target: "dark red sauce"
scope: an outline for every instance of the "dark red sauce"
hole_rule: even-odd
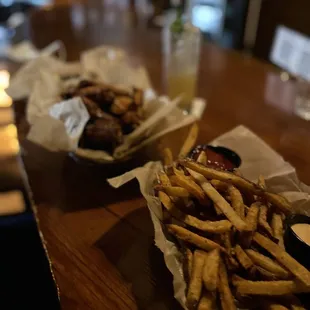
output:
[[[191,158],[197,160],[198,157],[201,151],[205,151],[207,156],[207,162],[208,166],[220,169],[227,170],[232,170],[237,167],[237,165],[226,157],[223,153],[218,152],[214,150],[210,146],[206,145],[200,145],[193,149],[193,150],[191,154]]]

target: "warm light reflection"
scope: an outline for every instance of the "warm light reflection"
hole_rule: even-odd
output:
[[[8,96],[6,92],[2,89],[0,89],[0,108],[4,108],[9,107],[12,105],[12,100],[10,96]]]
[[[0,89],[6,89],[9,85],[10,74],[9,73],[7,70],[0,70]]]
[[[290,78],[289,74],[286,72],[281,72],[280,77],[280,79],[284,82],[288,81]]]
[[[19,145],[17,137],[17,129],[15,125],[11,124],[4,127],[0,128],[0,142],[1,140],[0,147],[0,156],[11,156],[16,155],[19,151]]]
[[[294,112],[293,111],[296,94],[296,90],[295,85],[291,80],[284,82],[279,74],[273,73],[268,73],[266,77],[265,84],[264,94],[265,102],[281,110],[290,113]]]

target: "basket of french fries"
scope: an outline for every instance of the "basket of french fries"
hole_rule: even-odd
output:
[[[163,164],[151,163],[125,175],[126,181],[134,176],[138,179],[142,193],[147,200],[154,226],[156,245],[162,250],[166,264],[174,277],[175,297],[185,309],[280,309],[306,309],[298,298],[298,294],[310,292],[310,272],[285,250],[285,243],[283,239],[285,218],[294,212],[292,205],[285,197],[270,190],[262,176],[258,177],[257,182],[253,182],[245,178],[237,168],[232,171],[214,168],[208,165],[206,153],[202,151],[196,160],[186,157],[194,143],[197,130],[193,127],[177,158],[173,159],[171,151],[167,148],[163,153]],[[124,183],[120,177],[109,182],[116,187]]]

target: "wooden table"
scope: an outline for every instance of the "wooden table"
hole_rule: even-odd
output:
[[[24,148],[24,159],[37,207],[41,226],[53,264],[56,277],[61,293],[61,302],[64,310],[73,309],[175,309],[179,308],[173,297],[170,274],[165,268],[161,253],[153,245],[153,229],[144,200],[140,196],[137,183],[133,182],[118,190],[111,189],[106,183],[107,167],[79,165],[65,154],[53,154],[23,139],[27,128],[24,117],[24,104],[16,104],[17,120],[21,141]],[[289,82],[282,82],[277,72],[271,66],[232,51],[226,51],[205,43],[202,48],[198,90],[198,95],[207,99],[208,105],[200,124],[201,129],[199,142],[205,143],[239,124],[244,124],[260,136],[296,168],[301,180],[310,184],[310,124],[294,116],[292,103],[295,89]],[[68,51],[69,60],[77,60],[81,51],[103,43],[122,47],[145,64],[155,89],[162,91],[160,30],[147,28],[145,18],[133,10],[126,10],[108,2],[104,5],[92,2],[70,6],[61,6],[37,12],[32,17],[29,30],[30,36],[38,47],[42,47],[56,39],[62,39]],[[14,68],[9,62],[1,62],[5,68]],[[121,172],[122,167],[113,174]],[[172,141],[171,135],[166,140]]]

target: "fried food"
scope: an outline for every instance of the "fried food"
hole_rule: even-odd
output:
[[[121,125],[119,123],[116,119],[103,119],[97,118],[99,119],[91,120],[86,124],[82,138],[79,145],[83,148],[86,148],[98,150],[104,150],[112,153],[115,148],[123,142],[123,137]]]
[[[261,295],[278,296],[291,294],[296,293],[302,293],[310,292],[310,288],[306,286],[300,284],[295,281],[291,280],[267,281],[259,281],[241,280],[237,280],[239,281],[234,281],[234,285],[238,293],[242,295]]]
[[[213,179],[210,182],[214,188],[215,188],[219,191],[226,191],[228,189],[229,183],[228,183],[221,181]]]
[[[165,148],[162,152],[163,158],[163,162],[165,166],[167,166],[172,165],[173,161],[173,157],[172,152],[170,148]]]
[[[188,159],[180,159],[179,162],[181,164],[187,168],[189,168],[196,172],[197,172],[205,177],[205,178],[210,179],[214,179],[222,181],[227,182],[235,186],[239,189],[244,189],[252,192],[256,194],[261,194],[262,190],[255,184],[233,173],[227,171],[219,170],[207,167],[195,162]]]
[[[197,247],[206,251],[210,251],[210,250],[218,248],[225,252],[225,249],[223,248],[217,243],[209,239],[200,236],[184,228],[177,225],[172,224],[168,224],[170,225],[167,225],[168,231],[179,239],[197,246]]]
[[[245,270],[249,270],[254,267],[254,265],[252,261],[248,256],[245,251],[241,248],[241,246],[237,244],[235,247],[235,250],[236,256],[238,260],[241,265]]]
[[[164,186],[171,186],[171,183],[168,176],[167,176],[165,172],[161,171],[163,172],[161,172],[158,174],[158,178],[160,182],[161,185]]]
[[[254,235],[253,240],[263,248],[269,252],[280,264],[284,266],[293,274],[304,284],[310,288],[310,272],[303,266],[293,258],[283,249],[278,245],[259,233],[256,232]]]
[[[197,162],[204,165],[207,165],[207,155],[205,151],[201,151],[197,159]]]
[[[239,190],[235,187],[231,185],[229,186],[227,191],[230,196],[231,200],[231,204],[233,208],[240,217],[242,219],[244,219],[245,218],[244,207],[243,199],[241,194]]]
[[[190,169],[187,169],[193,178],[199,183],[203,190],[207,195],[213,202],[224,214],[238,230],[242,231],[247,229],[247,225],[246,224],[238,215],[228,203],[211,184],[200,174]]]
[[[273,205],[278,208],[278,210],[284,213],[284,214],[288,214],[292,213],[292,209],[291,206],[287,200],[283,197],[279,195],[273,193],[265,192],[264,195],[268,202],[269,202]]]
[[[195,309],[198,305],[201,296],[202,290],[202,271],[204,266],[205,260],[205,252],[198,250],[196,250],[193,255],[193,259],[192,270],[187,295],[187,305],[189,309]]]
[[[206,256],[205,263],[203,271],[203,282],[206,289],[211,292],[216,290],[217,286],[219,270],[220,257],[220,253],[218,249],[214,249],[216,250],[213,250]]]
[[[187,159],[180,159],[179,163],[186,167],[191,169],[201,174],[208,179],[214,179],[228,182],[236,187],[240,190],[248,191],[259,196],[265,197],[267,200],[281,211],[286,214],[292,213],[291,206],[285,198],[276,194],[265,191],[257,185],[233,173],[227,172],[229,171],[218,170],[204,166],[191,160]]]
[[[86,125],[82,136],[79,142],[79,147],[88,149],[103,150],[112,154],[116,148],[123,142],[125,135],[130,133],[141,124],[143,117],[142,109],[143,105],[143,90],[134,88],[132,92],[119,89],[119,88],[88,80],[82,80],[76,87],[71,87],[61,94],[62,98],[66,100],[75,97],[80,97],[90,116],[90,120]]]
[[[179,218],[183,217],[183,212],[178,209],[167,194],[163,192],[159,191],[158,193],[158,197],[160,200],[165,209],[173,216],[177,218]]]
[[[254,232],[256,231],[258,224],[258,219],[259,211],[261,204],[260,202],[254,202],[250,207],[247,213],[245,220],[247,227],[248,231],[242,235],[242,243],[245,248],[249,248],[251,244]]]
[[[283,231],[284,233],[283,226],[283,222],[281,214],[275,213],[273,213],[271,222],[272,232],[273,230],[273,235],[278,241],[279,246],[280,246],[284,249],[285,249],[283,237]]]
[[[184,142],[183,147],[182,145],[179,155],[180,159],[181,158],[185,157],[192,149],[196,143],[197,138],[198,136],[199,128],[196,122],[191,127],[189,131],[188,135]]]
[[[282,279],[287,279],[289,276],[289,272],[282,267],[277,263],[270,258],[258,252],[251,249],[245,250],[247,254],[255,264],[263,268],[272,273],[276,276]]]
[[[203,190],[194,182],[189,178],[185,176],[179,175],[172,175],[169,177],[172,184],[175,184],[184,188],[195,197],[199,200],[202,201],[205,199],[205,194]]]
[[[228,231],[227,233],[225,233],[221,235],[222,239],[222,242],[225,248],[227,249],[228,253],[230,253],[232,248],[231,239],[231,235]]]
[[[255,266],[255,271],[259,274],[263,281],[264,280],[272,281],[276,280],[280,280],[282,278],[277,277],[276,275],[269,271],[261,267],[257,266]]]
[[[188,248],[186,248],[185,251],[185,262],[187,278],[190,279],[191,277],[192,271],[193,259],[193,255],[192,251]]]
[[[246,218],[246,222],[248,229],[248,230],[253,232],[256,231],[258,222],[258,217],[259,211],[261,204],[258,202],[256,202],[252,204],[249,209]]]
[[[172,196],[179,197],[188,198],[190,195],[188,191],[182,187],[168,186],[157,185],[155,188],[155,190],[162,191],[166,193],[167,195]]]
[[[192,160],[181,158],[172,163],[170,158],[165,167],[166,174],[161,172],[158,176],[159,182],[154,187],[163,207],[163,211],[169,212],[170,217],[164,224],[170,233],[180,240],[180,247],[184,249],[183,268],[188,291],[187,303],[189,309],[207,310],[211,309],[232,310],[237,308],[283,310],[304,310],[302,306],[292,298],[293,294],[306,293],[310,292],[310,272],[296,261],[285,251],[283,243],[283,215],[290,213],[292,208],[289,202],[282,196],[268,192],[264,178],[260,177],[258,183],[252,183],[235,171],[232,173],[224,170],[209,168],[205,153],[200,153],[196,162]],[[169,224],[175,220],[179,225]],[[270,253],[270,257],[266,256],[266,251]]]
[[[181,221],[188,225],[196,228],[203,231],[214,233],[222,233],[226,232],[230,230],[232,226],[230,222],[226,220],[214,221],[204,221],[200,220],[195,217],[186,214],[179,210],[169,196],[165,192],[159,191],[158,196],[165,209],[172,215]]]
[[[197,310],[215,310],[217,309],[216,304],[215,296],[213,293],[205,291],[203,294],[198,306]]]
[[[268,235],[272,237],[273,235],[272,229],[267,221],[267,215],[268,209],[266,205],[261,205],[260,208],[258,220],[259,225]]]
[[[222,260],[220,260],[219,269],[219,279],[218,288],[220,299],[221,305],[223,310],[235,310],[237,309],[235,303],[229,284],[227,272],[225,265]]]
[[[265,189],[266,189],[266,185],[264,177],[261,175],[258,177],[258,181],[257,183],[260,188]]]
[[[226,220],[214,221],[204,221],[197,219],[197,218],[190,215],[186,215],[183,217],[183,221],[188,225],[196,228],[202,231],[218,234],[224,233],[230,231],[230,230],[232,226],[230,222]]]

